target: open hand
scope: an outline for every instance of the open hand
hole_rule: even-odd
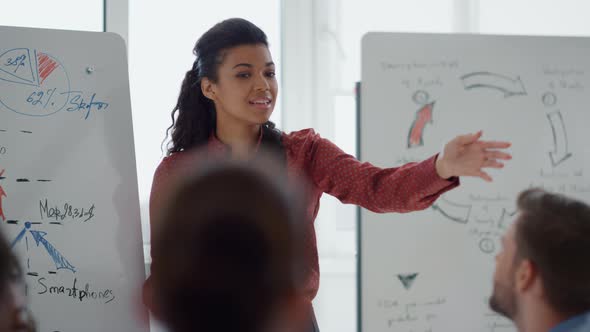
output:
[[[474,134],[468,134],[455,137],[445,145],[442,155],[439,156],[436,162],[436,170],[439,176],[443,178],[448,178],[454,176],[473,176],[481,178],[491,183],[492,179],[482,168],[503,168],[504,164],[498,160],[511,160],[511,155],[500,150],[510,147],[510,142],[494,141],[486,141],[480,140],[482,134],[482,130]]]

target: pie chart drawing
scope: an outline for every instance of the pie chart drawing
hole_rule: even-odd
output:
[[[0,103],[9,110],[27,116],[42,117],[56,113],[65,107],[70,97],[70,81],[66,70],[59,60],[51,55],[37,50],[25,48],[14,48],[0,53]]]

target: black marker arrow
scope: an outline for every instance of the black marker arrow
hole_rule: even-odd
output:
[[[413,284],[415,280],[418,275],[418,273],[412,273],[410,274],[398,274],[397,276],[406,290],[409,290]]]
[[[461,79],[466,90],[470,90],[476,88],[486,88],[498,90],[503,93],[505,98],[517,95],[525,95],[527,94],[524,86],[519,76],[515,79],[502,75],[489,72],[474,72],[462,76]]]
[[[453,221],[465,224],[468,222],[470,215],[472,207],[471,205],[460,204],[451,202],[441,197],[436,203],[432,205],[433,209],[439,212],[445,217]]]
[[[553,137],[554,147],[553,151],[550,151],[549,154],[553,167],[556,167],[563,162],[573,155],[568,151],[568,143],[567,134],[563,118],[560,111],[556,111],[546,115],[550,123],[552,130]]]

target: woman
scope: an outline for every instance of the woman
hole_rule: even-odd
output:
[[[246,159],[253,157],[261,147],[273,151],[281,157],[289,176],[301,176],[308,179],[310,187],[304,236],[304,252],[306,261],[304,289],[310,304],[317,293],[319,284],[319,270],[315,231],[313,222],[318,212],[320,196],[325,192],[345,203],[356,204],[376,212],[406,212],[428,208],[441,194],[459,185],[458,176],[475,176],[491,182],[490,176],[481,168],[503,168],[502,160],[511,159],[510,154],[497,150],[509,147],[510,143],[481,141],[481,132],[457,137],[445,145],[442,155],[435,155],[421,163],[412,163],[396,168],[380,169],[368,163],[362,163],[310,129],[293,132],[289,134],[280,132],[269,119],[275,105],[278,91],[274,64],[268,48],[266,35],[255,25],[243,19],[230,19],[219,23],[206,32],[198,41],[194,49],[196,59],[184,79],[177,104],[172,113],[171,140],[167,155],[155,172],[150,201],[150,216],[158,211],[160,202],[172,177],[177,176],[187,169],[195,166],[193,161],[188,162],[187,151],[198,148],[213,154],[228,154],[235,158]],[[149,306],[149,286],[146,298]]]

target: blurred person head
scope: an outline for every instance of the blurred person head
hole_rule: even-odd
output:
[[[0,234],[0,331],[5,332],[30,332],[35,330],[32,318],[27,308],[23,285],[22,272],[16,258],[2,234]]]
[[[294,188],[281,181],[286,178],[273,171],[274,165],[256,160],[249,163],[225,160],[212,162],[196,171],[182,176],[170,192],[162,210],[157,214],[155,223],[158,227],[154,238],[152,253],[153,260],[159,263],[153,267],[152,274],[156,316],[173,332],[197,331],[237,331],[248,332],[300,330],[300,325],[309,321],[300,308],[308,308],[300,295],[302,276],[302,231],[304,219],[302,198]]]

